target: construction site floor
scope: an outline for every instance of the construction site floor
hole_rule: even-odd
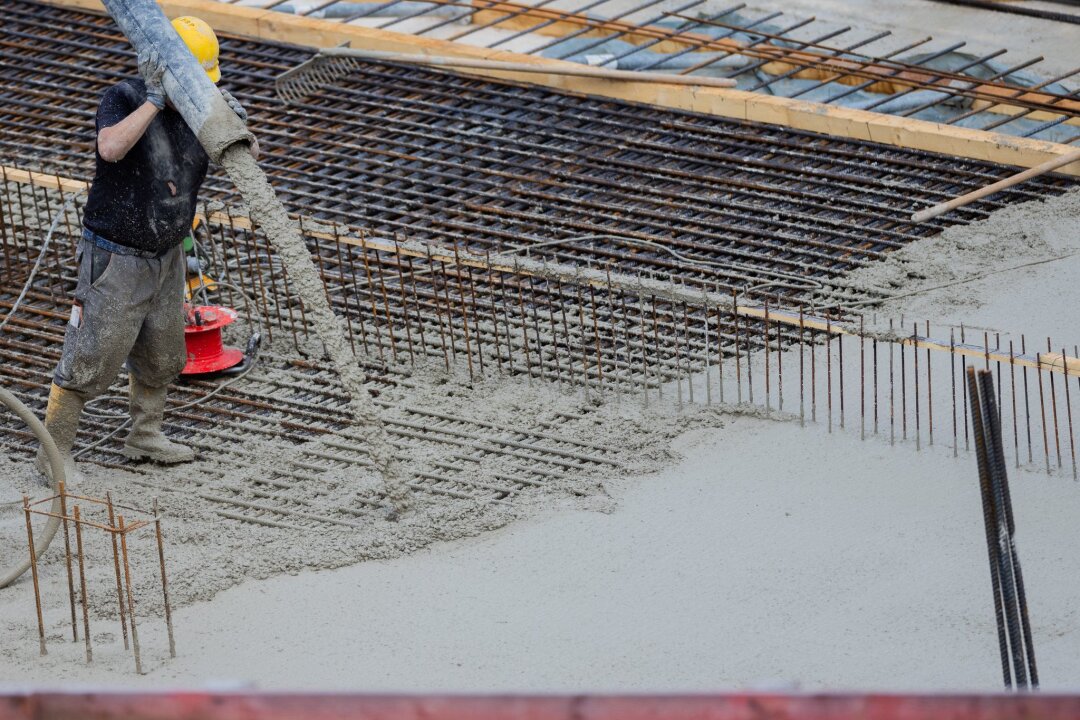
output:
[[[0,648],[1,675],[14,682],[85,682],[145,686],[206,685],[413,691],[562,691],[607,690],[704,691],[718,687],[911,690],[995,690],[1000,680],[974,458],[962,448],[955,459],[948,436],[917,452],[911,439],[891,445],[885,424],[862,441],[854,413],[845,429],[799,423],[797,415],[767,420],[685,408],[678,414],[669,394],[667,423],[689,428],[674,439],[657,472],[609,476],[591,499],[550,498],[518,514],[518,521],[474,538],[436,544],[400,558],[247,582],[178,611],[179,658],[166,660],[163,627],[145,626],[148,677],[132,676],[129,659],[103,624],[94,666],[83,666],[80,645],[63,641],[63,594],[57,573],[51,607],[55,630],[49,658],[36,659],[28,591],[6,595],[1,617],[20,642]],[[1080,668],[1080,562],[1073,551],[1080,500],[1066,466],[1047,476],[1038,462],[1010,471],[1016,523],[1044,689],[1073,690]],[[1008,271],[1028,258],[1052,256],[1077,243],[1072,196],[1015,207],[1007,211],[1031,248],[1010,253],[987,252],[1004,222],[972,226],[969,263],[952,258],[959,273],[1007,271],[963,286],[962,304],[954,287],[898,303],[897,313],[935,301],[934,323],[957,323],[971,317],[988,323],[1019,294],[1028,310],[1020,319],[1036,331],[1076,327],[1075,303],[1059,302],[1073,258]],[[932,255],[907,258],[912,290],[935,279]],[[649,423],[666,422],[655,405]],[[846,371],[852,384],[859,370],[852,362]]]
[[[600,412],[576,395],[551,393],[551,411],[535,409],[546,391],[518,377],[477,390],[470,400],[439,394],[440,408],[495,422],[492,407],[576,442],[634,448],[624,468],[574,468],[574,479],[591,483],[587,493],[570,481],[505,510],[459,498],[400,525],[364,516],[363,548],[337,540],[323,518],[294,517],[304,531],[289,535],[245,522],[206,522],[205,516],[241,473],[213,481],[214,498],[183,503],[187,470],[135,474],[99,466],[87,467],[92,488],[128,481],[140,498],[163,494],[190,527],[168,526],[179,657],[167,659],[164,625],[154,613],[141,627],[147,676],[137,677],[114,624],[94,619],[95,664],[87,665],[68,632],[66,587],[58,541],[51,554],[45,595],[50,655],[38,658],[33,604],[28,581],[0,593],[0,680],[12,684],[164,687],[189,686],[424,691],[704,691],[738,687],[998,690],[1000,674],[974,456],[953,451],[950,438],[916,452],[911,441],[891,445],[885,428],[862,441],[853,420],[843,430],[786,419],[726,415],[715,408],[675,410],[673,393],[644,411],[627,398],[618,409],[604,409],[610,432],[601,435],[601,423],[571,419]],[[1014,232],[998,244],[979,245],[988,235],[978,222],[943,237],[963,254],[922,239],[884,270],[857,279],[863,291],[903,293],[983,272],[1008,271],[887,305],[890,315],[988,331],[1079,341],[1075,293],[1080,251],[1075,193],[1058,204],[1029,203],[1008,208]],[[1016,523],[1044,689],[1075,690],[1080,671],[1080,560],[1075,552],[1080,493],[1066,466],[1047,475],[1036,462],[1010,472]],[[970,10],[964,32],[1030,21]],[[895,22],[916,33],[925,3],[904,2]],[[438,389],[425,386],[408,396],[405,378],[385,396],[435,399]],[[536,437],[549,463],[559,462],[567,443]],[[0,513],[0,527],[17,542],[20,515]],[[0,483],[27,469],[21,458],[10,462]],[[421,447],[436,460],[452,452],[435,443]],[[271,377],[286,389],[301,369]],[[1011,270],[1053,256],[1057,261]],[[244,448],[268,454],[266,443]],[[1057,55],[1062,68],[1076,56]]]
[[[611,513],[557,508],[478,538],[437,545],[400,559],[250,582],[178,611],[179,658],[164,658],[164,632],[147,625],[150,676],[136,679],[115,643],[90,668],[83,666],[81,644],[55,643],[48,659],[33,658],[34,643],[13,650],[0,664],[4,677],[13,682],[88,682],[148,687],[191,686],[398,691],[707,691],[716,687],[765,689],[996,690],[1000,680],[974,463],[942,447],[916,455],[909,444],[899,446],[791,422],[738,418],[721,429],[690,431],[675,443],[684,459],[661,473],[607,484],[616,504]],[[1080,498],[1072,482],[1028,472],[1012,476],[1018,532],[1045,690],[1073,689],[1080,670],[1080,560],[1073,551]]]

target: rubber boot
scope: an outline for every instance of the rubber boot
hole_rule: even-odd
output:
[[[82,477],[76,468],[72,453],[82,409],[85,403],[82,396],[73,391],[64,389],[52,383],[45,416],[45,426],[51,435],[64,462],[66,486],[73,487],[81,483]],[[52,469],[43,448],[39,448],[36,459],[36,467],[46,479],[52,481]]]
[[[189,462],[195,458],[193,450],[181,444],[173,442],[166,438],[161,430],[167,387],[151,388],[141,384],[132,377],[129,384],[130,396],[130,412],[132,420],[132,427],[125,444],[123,452],[128,457],[134,460],[150,460],[161,463],[170,464]]]

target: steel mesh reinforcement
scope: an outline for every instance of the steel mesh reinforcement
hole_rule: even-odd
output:
[[[581,392],[589,399],[659,399],[663,393],[688,402],[753,402],[791,409],[798,396],[803,414],[833,418],[832,389],[809,388],[814,364],[785,380],[778,350],[826,346],[818,362],[843,361],[843,337],[833,327],[790,322],[822,297],[842,298],[830,281],[952,223],[974,220],[1007,203],[1057,194],[1076,182],[1046,177],[922,226],[908,223],[910,211],[986,184],[1013,172],[1007,167],[490,81],[397,65],[357,64],[354,75],[286,108],[272,96],[272,78],[311,54],[301,48],[224,37],[226,84],[247,105],[265,153],[263,164],[300,226],[332,305],[348,322],[349,341],[373,388],[388,390],[410,383],[415,365],[475,378],[507,373]],[[211,174],[196,240],[218,286],[211,299],[237,308],[249,327],[261,329],[272,349],[263,359],[275,372],[249,376],[197,406],[170,414],[168,431],[222,460],[216,481],[205,492],[226,516],[278,525],[345,524],[383,500],[374,492],[329,515],[290,493],[297,481],[371,464],[347,424],[346,399],[321,360],[317,342],[273,248],[241,208],[222,173]],[[87,181],[93,172],[93,115],[99,93],[135,70],[130,48],[107,18],[30,2],[11,2],[0,9],[9,30],[0,43],[0,163]],[[5,172],[0,197],[0,307],[8,321],[0,340],[4,379],[22,399],[40,411],[60,346],[75,279],[72,250],[80,227],[79,201],[65,214],[17,313],[10,312],[40,252],[44,232],[65,204],[60,190]],[[389,433],[399,447],[452,449],[412,479],[413,491],[503,503],[530,486],[618,466],[612,451],[537,428],[502,429],[422,407],[395,408]],[[255,490],[229,491],[229,472],[241,473],[250,462],[249,438],[277,438],[303,448]],[[80,441],[86,460],[126,468],[113,420],[88,417]],[[199,380],[176,386],[175,405],[206,398],[218,385]],[[22,457],[32,452],[32,439],[6,424],[1,436]],[[122,397],[99,402],[102,412],[124,415]],[[835,410],[844,425],[843,384]],[[475,463],[496,463],[478,479]]]

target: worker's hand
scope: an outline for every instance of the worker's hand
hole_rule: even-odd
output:
[[[220,88],[222,95],[228,105],[240,118],[246,124],[248,120],[248,116],[246,111],[240,103],[227,89]]]
[[[147,100],[160,110],[165,108],[166,96],[163,84],[163,78],[166,67],[157,51],[151,48],[139,52],[138,59],[139,70],[146,85]]]

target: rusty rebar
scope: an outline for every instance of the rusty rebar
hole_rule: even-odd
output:
[[[117,598],[124,645],[125,650],[129,650],[128,625],[126,619],[126,611],[120,565],[120,559],[117,536],[117,532],[110,532],[110,537],[114,564]],[[111,498],[111,493],[106,492],[106,502],[110,529],[116,526],[114,505]]]
[[[83,620],[83,627],[85,644],[86,662],[91,663],[93,659],[93,655],[89,622],[88,600],[82,534],[82,525],[79,506],[75,504],[72,509],[74,521],[76,538],[76,549],[78,562],[81,605]]]
[[[61,481],[58,485],[58,496],[59,496],[65,547],[65,559],[68,585],[73,643],[78,641],[77,619],[71,546],[70,542],[65,482]]]
[[[23,495],[23,505],[25,516],[30,559],[39,635],[39,651],[41,656],[47,655],[45,635],[37,560],[37,554],[34,541],[29,496]]]
[[[163,597],[163,604],[168,636],[170,657],[176,658],[176,651],[171,608],[165,563],[163,535],[158,501],[155,497],[153,505],[153,511],[155,530]]]
[[[124,577],[127,594],[127,608],[131,631],[132,646],[135,662],[136,672],[139,676],[143,674],[135,611],[135,604],[130,565],[128,554],[127,537],[123,515],[117,515],[117,521],[118,533],[120,537],[121,552],[124,571]]]

